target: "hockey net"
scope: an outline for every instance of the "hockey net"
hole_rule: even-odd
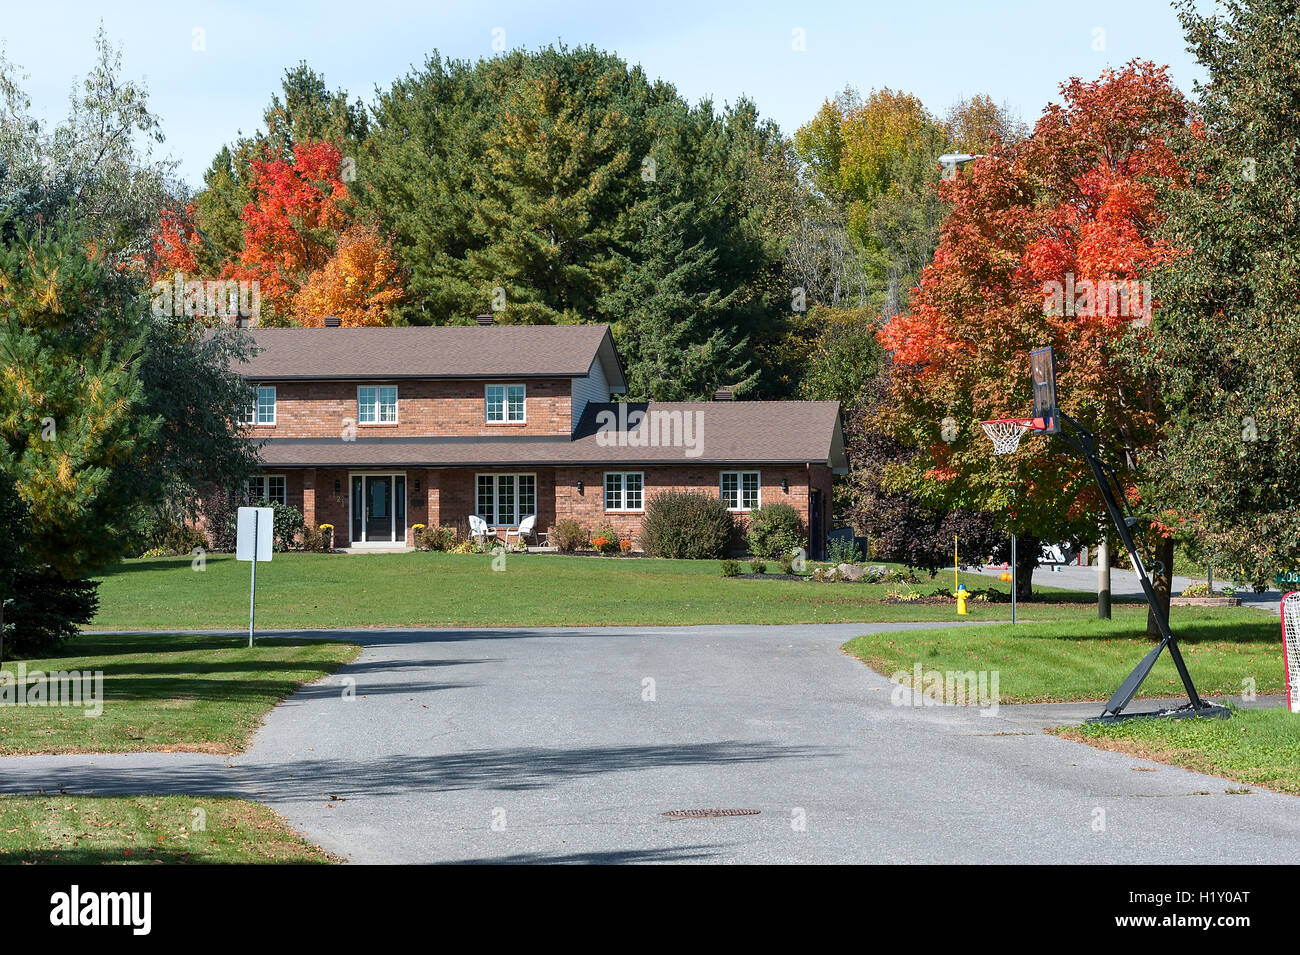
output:
[[[1300,713],[1300,591],[1288,593],[1282,600],[1281,611],[1287,686],[1288,708],[1293,713]]]

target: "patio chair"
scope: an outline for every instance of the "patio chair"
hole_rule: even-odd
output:
[[[549,544],[549,534],[545,532],[539,532],[535,531],[537,515],[529,515],[522,519],[515,532],[518,536],[518,541],[525,542],[527,538],[532,537],[538,546]],[[508,538],[511,530],[507,529],[507,546],[509,543]]]
[[[495,538],[496,532],[496,528],[489,525],[485,519],[479,515],[470,515],[468,519],[470,528],[470,537],[485,540],[489,535]]]

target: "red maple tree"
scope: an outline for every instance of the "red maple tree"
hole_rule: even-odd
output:
[[[323,267],[333,254],[337,237],[348,221],[344,206],[350,196],[341,176],[341,155],[337,146],[329,142],[308,142],[295,145],[292,163],[277,159],[256,160],[252,163],[254,199],[243,208],[244,248],[237,262],[227,265],[222,277],[259,282],[263,301],[284,317],[291,314],[293,296],[298,293],[312,273]]]
[[[1135,60],[1090,82],[1075,79],[1061,85],[1063,104],[1048,107],[1027,140],[977,160],[941,189],[954,207],[942,227],[940,247],[914,291],[908,313],[891,320],[878,335],[896,362],[890,396],[878,414],[884,429],[921,450],[913,462],[897,467],[890,478],[934,505],[1006,513],[1009,530],[1053,540],[1088,537],[1095,529],[1097,503],[1088,469],[1058,443],[1027,438],[1019,454],[995,458],[978,424],[983,419],[1028,416],[1031,403],[1027,352],[1050,343],[1057,357],[1058,391],[1062,409],[1094,430],[1113,452],[1123,448],[1131,459],[1153,443],[1160,416],[1147,387],[1127,372],[1117,346],[1122,335],[1146,335],[1152,301],[1144,276],[1176,251],[1153,235],[1160,218],[1157,188],[1184,185],[1183,174],[1166,142],[1188,122],[1187,105],[1162,66]]]

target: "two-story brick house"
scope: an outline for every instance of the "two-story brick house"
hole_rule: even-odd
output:
[[[748,513],[763,502],[786,501],[802,514],[810,532],[810,551],[819,552],[829,523],[832,475],[847,470],[837,402],[755,402],[631,403],[610,401],[627,390],[623,370],[607,325],[481,326],[250,329],[260,353],[235,369],[257,387],[257,401],[246,418],[264,467],[251,493],[300,508],[308,525],[333,524],[337,545],[359,547],[413,543],[412,525],[454,525],[465,531],[470,515],[480,515],[501,533],[533,513],[542,532],[563,518],[575,518],[591,529],[608,526],[635,542],[647,499],[663,489],[703,490],[725,498],[742,527]]]

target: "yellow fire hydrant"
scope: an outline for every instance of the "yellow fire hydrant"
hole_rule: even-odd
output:
[[[959,585],[956,596],[958,606],[957,615],[968,615],[968,610],[967,606],[968,594],[964,585]]]

